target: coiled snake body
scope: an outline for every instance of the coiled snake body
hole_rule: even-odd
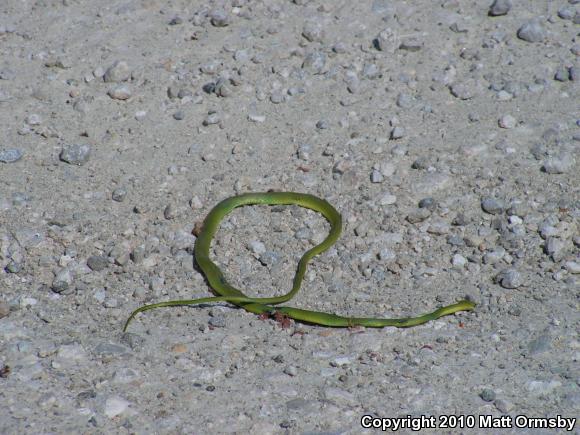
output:
[[[249,193],[228,198],[222,201],[211,210],[204,221],[202,230],[196,241],[194,250],[195,260],[205,275],[210,286],[219,296],[209,297],[187,300],[172,300],[142,306],[134,310],[126,322],[124,332],[137,313],[160,307],[180,306],[216,302],[230,302],[250,312],[258,314],[267,314],[280,313],[292,319],[312,324],[333,327],[348,327],[359,326],[379,328],[388,326],[401,327],[412,327],[461,311],[469,311],[475,309],[475,304],[466,299],[417,317],[395,319],[379,318],[353,318],[328,313],[283,306],[273,306],[288,301],[294,297],[299,290],[309,261],[315,256],[325,251],[333,245],[339,237],[342,229],[342,218],[335,208],[326,201],[310,194],[287,192],[268,192],[264,193]],[[223,218],[237,207],[256,204],[279,205],[298,205],[321,213],[328,221],[331,227],[328,236],[319,244],[305,252],[299,261],[291,289],[287,294],[275,297],[250,298],[245,295],[238,289],[229,284],[216,264],[211,261],[209,253],[211,242]]]

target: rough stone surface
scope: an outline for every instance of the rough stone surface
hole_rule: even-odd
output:
[[[81,166],[88,162],[91,152],[91,146],[87,144],[73,144],[64,146],[59,156],[61,160],[67,163]]]
[[[120,82],[128,80],[130,78],[131,72],[129,65],[124,61],[117,61],[107,69],[102,79],[106,82]]]
[[[517,34],[518,38],[531,43],[540,42],[544,40],[546,36],[546,32],[544,27],[539,19],[534,19],[529,21],[524,24],[518,29]]]
[[[505,15],[509,12],[512,7],[512,0],[494,0],[493,4],[490,6],[489,13],[490,16],[500,16]]]
[[[20,149],[12,148],[6,148],[8,149],[4,149],[0,150],[0,162],[5,163],[12,163],[16,162],[22,158],[23,154],[23,153]]]

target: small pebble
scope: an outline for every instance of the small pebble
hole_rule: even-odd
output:
[[[454,268],[460,269],[464,268],[467,263],[467,259],[461,255],[459,254],[455,254],[452,258],[451,262]]]
[[[529,207],[527,203],[523,201],[517,199],[512,201],[507,211],[507,214],[511,216],[515,215],[521,217],[525,217],[529,212]]]
[[[59,346],[56,350],[56,354],[58,359],[63,362],[70,362],[81,361],[86,360],[87,354],[83,347],[77,343],[72,343],[70,344],[64,344]]]
[[[103,270],[108,266],[109,262],[107,257],[98,255],[93,255],[95,256],[90,256],[87,260],[87,265],[91,270],[95,271],[99,271]]]
[[[543,334],[531,340],[528,344],[528,355],[536,355],[544,353],[550,351],[552,342],[551,336]]]
[[[495,215],[503,213],[505,206],[503,201],[494,198],[489,197],[482,199],[481,204],[482,209],[487,213]]]
[[[560,157],[555,157],[549,158],[543,162],[542,169],[545,172],[549,174],[561,174],[569,172],[575,164],[575,159],[571,156],[564,156]]]
[[[499,16],[506,15],[510,10],[512,6],[512,0],[495,0],[491,6],[488,12],[489,17],[490,16]]]
[[[501,412],[505,414],[509,413],[513,409],[515,405],[511,402],[508,401],[504,399],[496,399],[494,402],[495,407]]]
[[[170,204],[166,206],[163,213],[165,219],[170,220],[174,219],[177,215],[177,209],[171,204]]]
[[[0,319],[1,319],[8,316],[10,312],[10,308],[8,304],[6,302],[2,301],[0,301]]]
[[[220,328],[224,328],[226,325],[226,320],[224,316],[222,315],[217,315],[215,316],[210,318],[209,322],[208,322],[210,326]]]
[[[134,247],[130,255],[132,262],[136,264],[142,263],[145,258],[146,251],[145,246],[141,245]]]
[[[449,87],[450,91],[453,96],[462,100],[468,100],[474,98],[479,92],[479,87],[477,83],[473,80],[467,80],[454,83]]]
[[[324,68],[326,63],[326,56],[323,52],[315,51],[306,55],[302,65],[303,69],[308,71],[313,74],[320,74]]]
[[[503,116],[498,120],[498,124],[501,128],[508,129],[512,129],[516,127],[517,123],[516,119],[512,116],[508,114]]]
[[[42,122],[42,118],[37,114],[31,114],[25,119],[26,124],[33,126],[40,125]]]
[[[324,28],[319,20],[308,20],[304,26],[302,32],[302,36],[310,42],[322,42],[324,35]]]
[[[263,115],[253,114],[249,114],[248,116],[248,120],[254,122],[259,123],[263,123],[266,119],[267,118]]]
[[[499,101],[507,101],[512,99],[513,97],[513,95],[508,92],[505,91],[505,90],[501,90],[497,93],[497,97]]]
[[[498,276],[498,281],[501,287],[508,289],[514,289],[519,287],[523,285],[522,277],[520,272],[515,269],[506,269],[501,272]]]
[[[85,164],[89,159],[91,152],[91,146],[87,144],[75,144],[64,146],[59,156],[60,160],[61,160],[70,164],[78,165],[80,166]]]
[[[309,161],[311,157],[312,147],[312,145],[308,143],[304,143],[299,145],[297,152],[297,157],[302,160],[307,161]]]
[[[479,395],[483,401],[484,400],[486,402],[491,402],[495,400],[496,394],[492,389],[485,388],[487,389],[482,390]]]
[[[364,65],[362,75],[366,78],[372,80],[379,77],[380,75],[380,71],[377,65],[372,63],[368,63]]]
[[[129,351],[126,347],[118,344],[106,342],[102,342],[95,346],[93,352],[101,358],[127,354]]]
[[[485,254],[483,258],[483,263],[486,264],[494,264],[499,262],[506,254],[506,250],[502,247],[497,247],[496,249],[492,251]]]
[[[409,213],[407,217],[407,221],[413,224],[421,222],[425,220],[430,217],[431,213],[427,208],[418,208],[413,210]]]
[[[427,230],[428,233],[436,235],[444,235],[449,233],[450,229],[450,224],[445,221],[441,219],[437,219],[433,221],[432,221]]]
[[[412,96],[406,93],[399,93],[397,97],[397,99],[396,103],[398,107],[405,109],[409,109],[413,107],[413,100]]]
[[[71,270],[66,268],[58,272],[53,280],[51,288],[55,293],[68,294],[72,292],[71,286],[73,281],[73,274]]]
[[[549,237],[546,241],[544,248],[545,253],[548,255],[556,262],[560,261],[565,256],[566,252],[567,245],[566,241],[561,239],[557,237]]]
[[[524,24],[518,29],[517,34],[518,38],[531,43],[540,42],[544,40],[546,36],[546,31],[544,27],[541,23],[539,19],[532,19]]]
[[[381,205],[392,205],[396,203],[397,201],[397,196],[394,195],[389,193],[386,193],[380,198],[379,203]]]
[[[565,267],[568,272],[572,274],[580,274],[580,262],[576,261],[569,261],[565,263]]]
[[[390,53],[393,53],[397,47],[396,44],[398,40],[396,32],[389,28],[387,28],[380,32],[373,42],[373,44],[378,50]]]
[[[558,17],[564,20],[573,20],[577,12],[576,11],[573,7],[567,6],[562,6],[558,11],[557,13]]]
[[[131,71],[129,66],[127,62],[123,61],[117,61],[106,70],[102,76],[105,82],[118,82],[127,81],[131,75]],[[94,70],[98,73],[93,72],[94,76],[99,78],[100,71]]]
[[[7,163],[13,163],[21,159],[23,155],[23,153],[20,149],[12,148],[7,148],[9,149],[4,149],[0,150],[0,162]]]
[[[415,37],[407,37],[409,38],[404,38],[401,42],[398,47],[400,51],[401,50],[411,52],[416,52],[422,49],[424,45],[423,41]]]
[[[104,410],[104,415],[109,418],[112,419],[126,412],[129,407],[130,403],[126,400],[118,396],[108,397],[105,403]]]
[[[419,157],[412,163],[411,167],[414,169],[423,170],[427,170],[431,165],[431,161],[428,157],[422,156],[423,157]]]
[[[5,267],[6,272],[11,273],[17,273],[21,271],[22,267],[23,266],[19,263],[14,261],[12,261]]]
[[[266,252],[266,248],[264,244],[262,242],[254,240],[255,241],[251,241],[248,245],[248,247],[253,254],[260,255]]]
[[[270,267],[280,262],[280,255],[277,253],[273,251],[267,251],[265,252],[259,256],[259,260],[262,265]]]
[[[213,125],[218,124],[221,120],[221,119],[220,115],[216,112],[210,112],[212,113],[208,113],[207,117],[204,119],[203,124],[205,126]]]
[[[383,182],[384,178],[383,176],[378,170],[374,169],[371,173],[370,180],[372,183],[379,183]]]
[[[216,10],[211,11],[209,15],[211,24],[216,27],[225,27],[229,25],[231,21],[229,15],[223,10],[218,9]]]
[[[513,225],[522,225],[523,223],[523,219],[518,216],[514,215],[510,215],[508,219],[509,223]]]
[[[195,196],[190,199],[189,204],[190,207],[195,210],[197,209],[201,209],[203,207],[203,203],[199,197],[197,196]]]
[[[403,138],[405,135],[405,130],[401,127],[397,126],[392,129],[390,135],[390,139],[394,140]]]
[[[329,127],[329,125],[327,121],[325,120],[321,120],[317,122],[316,127],[316,128],[321,130],[328,129]]]
[[[127,85],[121,85],[109,90],[108,94],[112,99],[119,100],[125,100],[129,99],[132,95],[131,91]]]
[[[278,92],[274,92],[270,97],[270,101],[275,104],[279,104],[283,102],[284,102],[284,95]]]
[[[124,188],[120,187],[118,188],[116,188],[112,193],[112,199],[117,202],[122,202],[125,200],[127,193],[127,192]]]
[[[428,198],[424,198],[419,201],[418,206],[420,208],[426,208],[432,211],[437,207],[437,204],[433,197],[426,197]]]
[[[569,71],[567,68],[561,67],[559,68],[558,68],[553,78],[557,81],[563,82],[567,82],[570,78]]]

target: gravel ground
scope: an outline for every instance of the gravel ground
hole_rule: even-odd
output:
[[[580,415],[580,222],[580,26],[579,0],[416,1],[242,0],[200,2],[196,0],[2,0],[0,7],[0,409],[1,434],[120,433],[245,433],[354,434],[379,431],[360,427],[363,415],[381,418],[384,425],[432,415],[442,433],[482,432],[486,418],[505,416],[504,433],[555,433],[555,429],[529,429],[558,416],[569,418]],[[132,310],[148,302],[205,296],[210,290],[194,263],[192,230],[218,201],[235,194],[269,189],[312,193],[328,200],[344,215],[345,228],[337,245],[313,261],[295,306],[350,315],[400,317],[423,313],[468,296],[478,308],[410,329],[334,329],[263,319],[226,304],[153,310],[138,316],[124,335],[121,327]],[[288,291],[299,256],[325,236],[329,226],[319,214],[301,208],[256,206],[236,210],[223,222],[214,242],[214,257],[232,283],[262,297]]]

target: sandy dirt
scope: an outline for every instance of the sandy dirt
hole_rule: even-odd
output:
[[[341,434],[380,433],[380,429],[361,427],[365,421],[404,433],[434,424],[438,433],[480,433],[494,424],[496,433],[557,433],[579,433],[580,399],[580,152],[580,4],[578,0],[418,1],[319,1],[1,0],[0,11],[0,434],[177,434],[236,433]],[[353,316],[402,317],[421,314],[468,297],[478,307],[411,329],[336,329],[260,318],[226,303],[152,310],[138,316],[124,334],[121,326],[133,310],[146,303],[207,296],[212,293],[193,259],[194,229],[218,201],[237,194],[272,190],[312,193],[331,202],[343,215],[344,231],[338,243],[311,263],[301,293],[290,303],[298,307]],[[224,220],[213,244],[213,256],[231,283],[258,297],[287,293],[300,255],[326,237],[328,225],[320,214],[295,206],[253,206],[236,210]]]

